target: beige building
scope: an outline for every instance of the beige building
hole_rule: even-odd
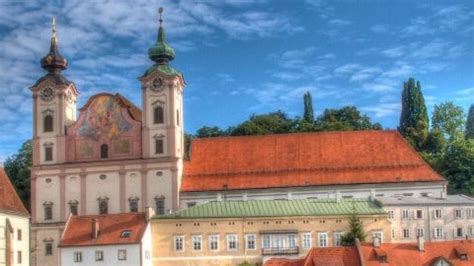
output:
[[[443,241],[460,240],[468,238],[474,238],[474,199],[464,195],[449,195],[445,198],[435,198],[428,195],[424,197],[394,197],[376,198],[388,213],[388,217],[391,223],[391,234],[392,242],[398,243],[407,242],[416,242],[418,237],[424,237],[425,241]]]
[[[12,266],[29,265],[30,261],[30,242],[29,233],[30,227],[29,220],[30,216],[10,181],[3,168],[0,167],[0,266]]]
[[[268,259],[277,257],[294,258],[304,257],[311,247],[326,247],[341,246],[341,236],[349,230],[348,223],[349,216],[355,211],[363,223],[367,234],[367,241],[372,241],[374,235],[390,243],[390,225],[385,211],[378,205],[371,201],[365,200],[350,200],[346,201],[305,199],[298,200],[227,201],[211,202],[163,216],[157,216],[151,220],[153,265],[236,265],[245,261],[252,263],[260,263]]]

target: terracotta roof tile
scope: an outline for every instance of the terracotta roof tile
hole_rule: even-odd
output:
[[[360,266],[359,256],[355,247],[330,247],[326,248],[312,248],[308,253],[304,259],[271,259],[266,262],[263,266]]]
[[[128,244],[139,243],[145,231],[147,223],[146,220],[145,213],[121,213],[119,214],[96,215],[78,216],[71,216],[68,221],[60,242],[60,246],[64,247],[69,246],[82,246],[105,245]],[[99,223],[99,235],[97,239],[92,238],[93,219],[98,219]],[[121,235],[124,230],[130,230],[131,234],[130,237],[121,237]]]
[[[454,265],[464,266],[465,265],[474,265],[474,242],[471,240],[463,240],[461,241],[427,242],[424,243],[425,251],[423,252],[418,251],[417,244],[415,243],[410,243],[398,244],[390,243],[382,244],[381,247],[387,256],[387,265],[395,266],[416,265],[430,265],[439,258],[442,257],[446,259]],[[376,258],[376,253],[374,247],[369,243],[361,243],[361,249],[366,266],[382,265]],[[458,256],[456,249],[461,250],[468,255],[468,260],[463,261]]]
[[[8,213],[20,215],[25,216],[30,216],[27,210],[23,204],[11,182],[6,173],[2,167],[0,167],[0,213]]]
[[[181,192],[222,190],[231,189],[255,189],[259,188],[367,183],[405,182],[424,181],[445,181],[442,177],[433,170],[429,166],[403,138],[398,131],[357,131],[301,133],[254,136],[209,138],[192,140],[191,160],[184,164],[184,178],[181,188]]]

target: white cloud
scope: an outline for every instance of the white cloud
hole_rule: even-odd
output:
[[[377,33],[384,33],[388,32],[389,28],[388,25],[384,24],[378,24],[371,26],[370,29],[372,32]]]
[[[402,46],[397,46],[399,47],[394,47],[387,49],[383,50],[382,53],[384,55],[388,57],[394,58],[402,56],[404,53],[405,48]]]
[[[374,105],[361,107],[360,109],[363,111],[368,112],[372,114],[377,118],[381,118],[391,116],[398,115],[399,111],[400,113],[400,107],[401,109],[400,103],[381,103]]]
[[[328,21],[328,25],[329,24],[333,26],[344,26],[351,25],[352,23],[352,21],[341,19],[332,19]]]

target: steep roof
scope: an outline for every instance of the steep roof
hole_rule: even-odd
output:
[[[293,259],[279,258],[271,259],[265,262],[263,266],[327,266],[331,265],[336,266],[336,265],[353,266],[360,266],[360,262],[358,253],[356,247],[328,247],[324,248],[312,248],[308,253],[304,259]]]
[[[154,219],[182,219],[205,218],[228,218],[251,217],[279,217],[302,216],[318,216],[341,215],[347,215],[352,213],[354,208],[357,213],[361,215],[374,214],[384,214],[385,210],[372,201],[361,199],[355,199],[338,201],[332,200],[324,200],[302,199],[300,200],[266,200],[244,201],[215,201],[185,209],[170,214],[159,216],[155,216]]]
[[[184,177],[181,188],[181,192],[206,191],[215,191],[231,189],[250,189],[284,187],[371,183],[442,181],[445,180],[431,168],[403,138],[398,131],[358,131],[301,133],[255,136],[208,138],[193,140],[191,152],[191,160],[184,163]]]
[[[431,265],[440,258],[442,258],[457,266],[470,265],[474,265],[474,242],[471,240],[463,240],[459,241],[427,242],[424,243],[425,252],[419,252],[416,243],[406,243],[402,244],[386,243],[382,244],[379,249],[386,253],[388,265],[394,266],[417,265]],[[375,258],[375,249],[370,243],[363,243],[361,246],[361,250],[366,266],[379,265],[383,265]],[[467,260],[461,260],[457,253],[460,251],[467,254]]]
[[[64,247],[73,246],[83,246],[106,245],[129,244],[139,243],[145,231],[147,223],[145,213],[120,213],[118,214],[97,215],[77,216],[70,216],[60,242],[60,246]],[[99,235],[97,239],[92,238],[93,219],[97,219],[99,223]],[[131,233],[129,237],[121,237],[123,230],[130,230]]]
[[[4,213],[13,214],[24,216],[30,216],[27,210],[16,192],[16,191],[6,173],[2,167],[0,167],[0,213]]]

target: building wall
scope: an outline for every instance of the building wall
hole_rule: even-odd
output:
[[[38,229],[38,225],[32,225],[31,236],[31,265],[59,265],[59,260],[60,256],[57,247],[59,243],[62,232],[63,224],[59,223],[58,224],[42,225]],[[46,244],[51,243],[53,248],[51,256],[46,254]]]
[[[29,265],[30,261],[30,239],[29,232],[30,228],[29,223],[29,217],[20,216],[16,215],[0,213],[0,266],[6,265],[6,255],[7,241],[6,236],[4,233],[6,229],[7,225],[7,218],[13,230],[13,234],[11,239],[14,240],[9,244],[10,248],[13,253],[13,262],[12,266],[23,265]],[[21,265],[18,261],[18,251],[22,252],[21,253]],[[19,240],[18,235],[18,230],[21,230],[21,240]]]
[[[439,205],[420,205],[418,206],[385,206],[386,211],[392,211],[394,216],[390,220],[392,224],[393,236],[392,241],[396,243],[416,242],[417,240],[416,230],[420,228],[424,229],[424,237],[425,241],[442,241],[457,240],[474,237],[474,216],[468,216],[468,210],[472,208],[474,214],[474,204],[470,206],[462,205],[455,206]],[[443,228],[443,236],[435,239],[433,231],[436,228]],[[459,237],[455,237],[455,228],[463,228],[463,236]],[[458,209],[462,211],[462,218],[455,218],[454,210]],[[437,209],[442,211],[442,218],[435,218],[434,213]],[[422,218],[417,220],[415,213],[418,209],[422,211]],[[409,218],[403,218],[402,215],[403,210],[408,210]],[[404,238],[404,229],[408,229],[410,233],[408,238]]]
[[[141,241],[141,259],[142,266],[151,266],[152,264],[152,252],[151,231],[151,227],[150,223],[148,223],[145,231]]]
[[[189,204],[203,204],[210,201],[223,200],[261,200],[284,199],[300,199],[311,198],[326,199],[349,198],[389,197],[396,196],[414,196],[419,197],[423,195],[431,195],[435,197],[443,197],[446,193],[446,182],[409,182],[411,183],[376,184],[346,185],[330,186],[308,187],[296,187],[269,189],[259,189],[243,191],[227,191],[185,192],[180,194],[180,208],[187,208]]]
[[[312,246],[317,246],[318,240],[318,233],[328,232],[328,246],[334,246],[334,232],[348,232],[348,217],[300,217],[266,218],[224,219],[183,219],[179,220],[155,219],[151,220],[152,232],[153,258],[153,265],[235,265],[244,261],[253,262],[261,262],[264,258],[261,251],[262,243],[261,232],[266,231],[284,232],[288,230],[297,230],[296,245],[300,247],[299,252],[295,257],[304,257],[308,250],[301,248],[302,234],[311,232]],[[367,235],[367,241],[372,241],[372,231],[382,231],[384,240],[390,243],[390,224],[385,215],[374,215],[370,216],[361,216]],[[228,234],[237,234],[238,243],[236,251],[227,251],[226,246],[226,239]],[[209,251],[208,235],[219,234],[219,251]],[[245,247],[245,234],[256,234],[256,250],[247,250]],[[192,251],[192,235],[203,235],[202,251]],[[174,250],[174,236],[184,236],[184,251],[178,252]]]
[[[69,247],[61,248],[61,265],[64,266],[103,265],[101,266],[129,265],[140,265],[140,256],[141,256],[139,243],[132,245],[105,245],[101,246],[81,247]],[[125,260],[118,260],[118,250],[122,249],[126,249],[127,259]],[[103,251],[104,255],[104,261],[95,261],[95,251]],[[74,262],[74,252],[82,252],[82,262]]]

